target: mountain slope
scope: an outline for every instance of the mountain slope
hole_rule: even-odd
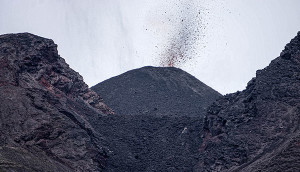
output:
[[[206,108],[216,99],[221,96],[218,92],[209,87],[191,75],[178,68],[170,67],[143,67],[143,68],[132,70],[125,73],[102,82],[91,88],[93,90],[103,97],[108,105],[114,109],[117,114],[145,114],[153,112],[151,111],[157,111],[154,113],[159,113],[165,115],[182,115],[186,114],[193,115],[199,115],[206,112]]]
[[[108,142],[107,146],[113,152],[108,160],[106,171],[191,171],[193,166],[199,160],[197,147],[200,143],[201,139],[200,131],[203,126],[203,118],[208,106],[221,95],[191,75],[177,68],[169,67],[143,67],[143,68],[132,70],[98,84],[90,89],[103,96],[107,104],[114,109],[117,115],[104,117],[94,125],[95,130],[101,132]]]
[[[209,112],[206,116],[204,129],[206,132],[200,153],[204,155],[202,160],[195,169],[199,171],[274,171],[300,171],[300,148],[299,144],[300,132],[299,130],[300,120],[299,116],[300,112],[300,31],[297,36],[285,47],[280,56],[271,62],[269,66],[262,70],[257,71],[256,76],[248,84],[247,88],[243,91],[227,95],[220,99],[209,108]]]
[[[0,141],[0,171],[97,171],[105,167],[106,150],[101,145],[100,137],[87,122],[88,118],[93,119],[104,114],[113,114],[112,110],[105,105],[102,100],[95,92],[91,91],[77,72],[73,71],[57,53],[57,46],[52,40],[43,38],[27,33],[20,34],[9,34],[0,36]]]

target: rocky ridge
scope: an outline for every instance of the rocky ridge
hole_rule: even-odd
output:
[[[209,109],[204,122],[204,130],[205,134],[201,148],[200,153],[204,155],[202,161],[195,169],[202,171],[295,171],[300,171],[300,167],[299,140],[300,136],[299,125],[300,120],[299,116],[300,112],[300,31],[297,36],[287,45],[278,58],[274,59],[268,67],[257,71],[256,77],[251,80],[244,91],[226,95],[213,104]]]
[[[6,170],[12,171],[97,171],[104,168],[106,153],[107,152],[101,145],[100,136],[96,133],[90,125],[87,118],[99,118],[97,116],[113,114],[113,111],[105,105],[100,96],[88,88],[79,74],[71,69],[57,53],[57,46],[52,40],[43,38],[27,33],[9,34],[0,36],[0,116],[1,120],[0,125],[0,148],[1,156],[0,171]],[[39,157],[43,157],[39,163],[33,162]]]

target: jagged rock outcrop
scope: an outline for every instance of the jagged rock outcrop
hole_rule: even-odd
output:
[[[210,107],[205,119],[204,131],[206,132],[201,146],[200,153],[204,155],[201,162],[195,167],[196,171],[271,171],[300,171],[300,147],[299,145],[300,133],[299,129],[300,121],[300,31],[297,36],[287,45],[279,57],[272,61],[268,67],[257,71],[256,77],[251,80],[244,91],[227,95],[220,99]]]
[[[0,150],[0,171],[98,171],[105,167],[106,150],[101,145],[101,136],[94,132],[93,127],[89,124],[88,120],[96,119],[105,114],[111,114],[114,112],[105,105],[99,95],[89,89],[79,74],[71,69],[57,53],[57,46],[52,40],[43,38],[27,33],[20,34],[9,34],[0,36]],[[40,158],[39,162],[34,161]]]
[[[70,68],[63,58],[58,55],[57,46],[52,40],[39,37],[28,33],[20,34],[12,35],[14,34],[3,35],[0,37],[1,51],[1,57],[0,65],[2,70],[0,85],[10,85],[19,86],[23,88],[28,88],[37,87],[48,91],[58,96],[62,94],[76,98],[82,99],[82,100],[97,109],[101,112],[107,114],[111,114],[114,112],[105,105],[99,95],[89,89],[87,85],[83,82],[83,78],[76,72]]]
[[[102,95],[108,105],[114,109],[116,113],[124,115],[129,114],[153,114],[154,110],[156,114],[167,115],[173,115],[177,116],[189,114],[189,116],[193,115],[200,116],[206,112],[208,106],[216,99],[222,95],[183,70],[173,67],[151,67],[149,66],[132,70],[125,73],[102,82],[91,88],[100,95]]]

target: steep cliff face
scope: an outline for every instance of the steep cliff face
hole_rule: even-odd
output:
[[[205,119],[204,131],[206,132],[201,146],[200,153],[204,155],[202,160],[195,169],[202,171],[296,171],[300,171],[300,149],[299,144],[300,132],[299,130],[300,120],[299,116],[300,112],[300,31],[297,36],[285,47],[280,56],[271,62],[269,66],[264,69],[257,71],[256,77],[251,80],[244,91],[227,95],[220,99],[210,107]]]
[[[103,168],[105,163],[106,151],[101,147],[101,143],[99,137],[94,131],[87,120],[106,114],[111,114],[114,112],[105,105],[99,95],[89,89],[79,74],[71,69],[57,53],[57,45],[51,40],[43,38],[27,33],[20,34],[9,34],[0,36],[0,135],[0,150],[1,153],[0,160],[6,163],[0,163],[0,170],[25,171],[94,171]],[[35,161],[39,157],[43,158],[39,161],[35,167]]]

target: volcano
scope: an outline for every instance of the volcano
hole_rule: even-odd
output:
[[[156,111],[162,115],[182,115],[187,114],[191,116],[194,115],[198,116],[205,113],[208,106],[221,95],[217,92],[194,77],[180,69],[173,67],[153,67],[149,66],[129,71],[119,76],[114,77],[110,79],[100,83],[93,87],[91,89],[103,97],[108,105],[113,108],[116,113],[123,114],[145,114],[153,112],[151,111]]]
[[[300,171],[300,135],[299,131],[300,97],[300,33],[285,47],[280,56],[273,60],[268,67],[256,72],[256,77],[249,81],[245,90],[223,96],[191,75],[178,68],[170,67],[148,67],[132,70],[102,82],[91,88],[86,85],[80,75],[69,67],[63,58],[58,55],[57,46],[52,40],[27,33],[0,35],[0,171],[26,172],[33,171],[103,171],[111,172],[118,171],[208,171]]]

